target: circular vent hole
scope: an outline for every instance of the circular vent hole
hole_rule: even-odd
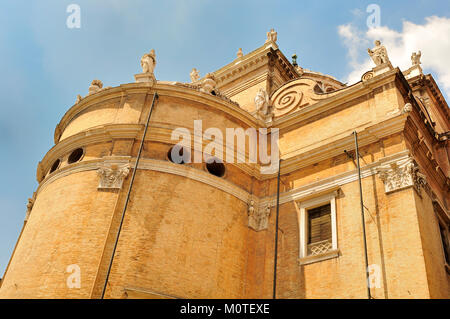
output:
[[[190,162],[190,153],[188,149],[179,145],[174,145],[176,146],[171,147],[167,155],[169,160],[174,163],[179,164],[184,164]]]
[[[55,161],[51,167],[49,173],[51,173],[55,171],[57,168],[58,170],[58,168],[60,164],[60,159],[59,159],[55,160]]]
[[[76,149],[70,154],[68,158],[68,162],[69,164],[74,163],[80,160],[82,157],[84,153],[83,149],[81,148],[77,148],[79,149]]]
[[[210,157],[206,162],[206,167],[209,173],[218,177],[223,177],[225,173],[225,166],[222,161],[216,157]]]

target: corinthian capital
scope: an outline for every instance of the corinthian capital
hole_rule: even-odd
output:
[[[421,174],[417,165],[412,158],[408,158],[397,162],[391,163],[388,165],[377,168],[378,173],[380,178],[384,183],[385,187],[385,192],[387,193],[406,188],[411,187],[415,187],[419,193],[421,189],[426,183],[425,175]]]
[[[118,164],[104,164],[98,169],[97,173],[99,177],[99,182],[98,189],[121,189],[124,180],[130,171],[130,165],[128,164],[116,165]]]

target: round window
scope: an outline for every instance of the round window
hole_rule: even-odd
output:
[[[225,166],[221,160],[215,157],[212,157],[208,159],[206,163],[206,167],[209,173],[218,177],[223,177],[225,173]]]
[[[68,158],[68,162],[69,164],[74,163],[80,160],[82,157],[84,153],[84,150],[81,148],[77,148],[70,154]]]
[[[59,159],[55,160],[55,161],[51,167],[49,173],[51,173],[58,169],[58,168],[60,164],[60,159]]]
[[[190,153],[188,149],[179,145],[174,145],[176,146],[171,147],[167,155],[169,160],[174,163],[179,164],[184,164],[190,162]]]

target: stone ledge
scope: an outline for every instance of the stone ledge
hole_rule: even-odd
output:
[[[325,253],[317,255],[304,257],[305,258],[300,258],[298,259],[299,265],[305,265],[314,263],[330,259],[339,257],[340,251],[339,249],[334,249],[336,250],[331,250]]]

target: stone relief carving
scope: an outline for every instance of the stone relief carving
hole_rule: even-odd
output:
[[[216,86],[216,82],[213,73],[207,73],[201,84],[200,91],[205,93],[209,93],[211,94],[214,90]]]
[[[267,229],[268,225],[268,218],[270,215],[270,203],[266,208],[262,209],[255,208],[255,204],[254,200],[250,200],[249,204],[248,205],[248,215],[249,219],[248,222],[248,226],[256,231]]]
[[[407,113],[412,111],[412,104],[410,103],[406,103],[403,108],[402,111],[402,113]]]
[[[267,33],[267,38],[266,43],[271,42],[276,42],[277,40],[277,32],[275,32],[273,28],[268,32]]]
[[[365,73],[364,73],[361,78],[362,81],[364,82],[369,80],[373,78],[374,77],[374,73],[373,71],[369,71]]]
[[[89,88],[89,93],[87,94],[93,94],[98,92],[102,89],[103,85],[102,81],[98,80],[99,79],[94,79],[91,83],[91,84]],[[78,96],[77,99],[78,101]]]
[[[266,91],[262,88],[260,88],[254,99],[255,104],[257,113],[259,117],[265,121],[271,121],[273,117],[273,114],[272,109],[269,104],[269,97]]]
[[[124,180],[128,175],[130,171],[130,165],[128,164],[116,165],[118,164],[102,164],[102,166],[98,169],[97,173],[99,177],[99,182],[98,189],[120,189],[122,186]]]
[[[385,186],[385,192],[387,193],[402,189],[409,187],[415,187],[418,192],[426,185],[426,180],[425,175],[421,174],[417,165],[412,158],[408,158],[408,159],[397,162],[391,163],[390,165],[384,166],[377,168],[378,173],[380,178],[383,182]]]
[[[194,67],[190,73],[190,76],[191,82],[195,82],[200,78],[199,73],[199,71],[195,68]]]
[[[145,74],[149,73],[152,74],[154,73],[154,69],[156,65],[156,57],[155,50],[153,49],[151,49],[150,53],[147,53],[142,56],[141,61],[141,65],[143,72],[141,72]]]
[[[415,52],[412,53],[411,57],[411,61],[413,66],[416,65],[417,65],[421,64],[421,60],[420,62],[421,57],[421,53],[420,49],[417,53]]]
[[[390,62],[388,56],[386,48],[383,46],[379,40],[375,40],[375,47],[372,49],[369,48],[368,51],[369,56],[371,57],[376,66],[378,66]]]

